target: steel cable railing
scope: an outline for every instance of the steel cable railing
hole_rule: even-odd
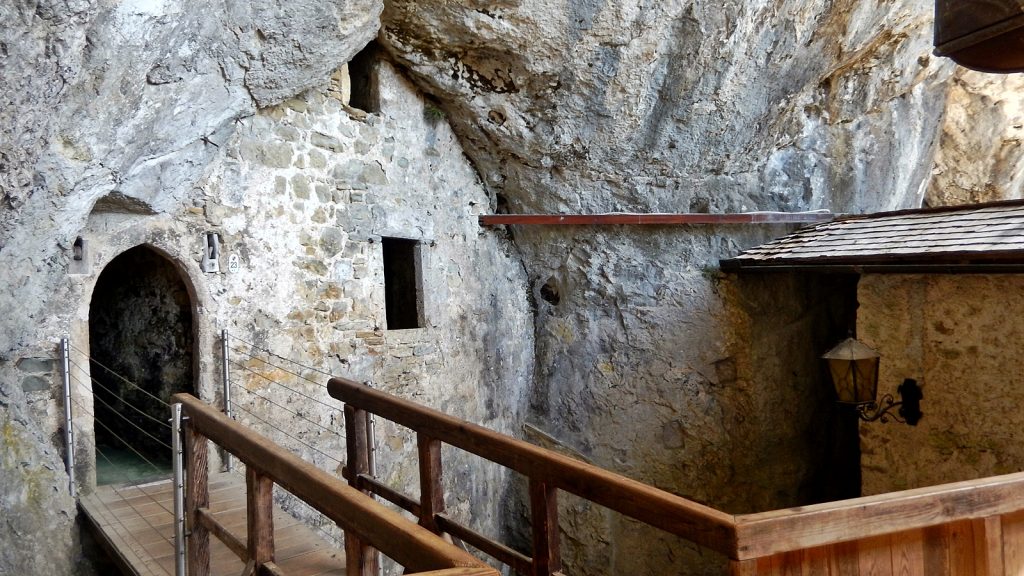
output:
[[[304,397],[311,401],[333,410],[338,410],[338,404],[331,404],[288,386],[278,381],[275,381],[236,361],[232,360],[231,363],[240,368],[246,371],[283,387],[294,393]],[[236,347],[230,347],[231,351],[238,353],[260,362],[266,365],[326,389],[326,384],[318,381],[312,380],[281,366],[268,361],[246,352]],[[328,378],[332,377],[327,373],[323,373]]]
[[[124,492],[125,486],[119,487],[116,483],[107,485],[116,497],[135,513],[137,517],[142,519],[146,526],[162,540],[172,551],[174,545],[171,539],[150,521],[150,514],[136,505],[133,498]],[[127,537],[136,531],[125,524],[122,514],[114,510],[104,498],[98,497],[92,500],[99,505],[108,518],[112,520],[108,525],[119,531],[123,542],[131,542],[135,539]],[[120,479],[126,485],[130,484],[137,479],[131,477],[113,461],[100,446],[95,446],[95,452]],[[172,517],[174,513],[163,503],[156,498],[142,486],[127,486],[128,489],[134,490],[144,495],[147,499]],[[95,419],[95,415],[74,397],[72,401],[80,412],[94,419],[94,422],[102,423]],[[164,474],[165,472],[148,460],[138,455],[159,473]],[[135,452],[129,442],[120,436],[116,436],[126,447]],[[146,556],[145,550],[135,549],[134,551],[141,556]],[[170,575],[162,566],[156,565],[164,573]],[[73,377],[72,377],[80,386],[82,382]]]
[[[224,332],[223,357],[226,413],[231,405],[228,393],[233,390],[241,401],[233,405],[244,419],[284,439],[298,455],[323,466],[327,463],[337,471],[344,467],[345,437],[342,406],[326,398],[326,381],[330,373],[256,345],[244,339],[232,337],[231,347]],[[66,353],[65,376],[81,391],[92,391],[92,405],[87,407],[68,391],[69,403],[80,413],[93,418],[93,432],[102,431],[109,444],[155,472],[166,476],[170,472],[154,462],[153,451],[144,449],[136,443],[169,453],[174,450],[162,436],[172,434],[173,427],[153,412],[159,407],[171,408],[167,402],[113,368],[109,362],[97,360],[84,350],[65,341],[66,350],[74,350],[75,360]],[[174,550],[175,542],[158,530],[138,506],[150,509],[153,504],[173,517],[174,512],[145,489],[112,484],[108,490],[136,514]],[[334,522],[301,500],[286,497],[277,500],[328,541],[338,542],[340,533]],[[106,445],[97,445],[95,455],[111,472],[115,482],[127,484],[133,480],[131,471],[117,469],[117,458],[109,454]],[[113,518],[117,529],[131,533],[108,502],[102,502],[102,509]],[[69,428],[79,429],[81,424],[73,423]],[[315,397],[323,390],[325,400]]]
[[[341,460],[317,448],[297,437],[286,432],[279,426],[259,416],[242,406],[235,406],[255,419],[287,437],[297,442],[305,447],[317,452],[332,461],[338,464],[344,464]]]
[[[125,377],[93,357],[89,353],[78,348],[72,344],[71,349],[76,351],[93,363],[102,368],[108,373],[128,385],[133,389],[149,397],[168,409],[170,405],[164,400],[158,397]]]

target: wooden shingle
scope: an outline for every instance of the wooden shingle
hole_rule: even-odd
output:
[[[721,262],[723,270],[777,270],[799,268],[892,271],[935,268],[956,271],[1014,271],[1019,267],[1024,271],[1024,201],[1015,201],[837,217],[832,221],[807,227],[785,237],[744,251],[735,257]]]

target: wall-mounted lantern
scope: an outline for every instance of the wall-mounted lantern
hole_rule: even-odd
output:
[[[916,425],[923,415],[920,410],[921,390],[914,379],[906,379],[897,389],[901,399],[897,403],[891,394],[886,394],[882,397],[881,406],[876,399],[880,358],[877,352],[863,343],[851,337],[838,344],[822,356],[828,363],[834,386],[840,403],[854,406],[862,420],[887,422],[890,417],[901,423]],[[899,408],[895,413],[889,413],[893,408]]]

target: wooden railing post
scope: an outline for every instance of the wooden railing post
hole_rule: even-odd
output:
[[[352,487],[359,489],[359,475],[369,473],[369,453],[366,411],[345,405],[345,417],[348,481]],[[345,531],[346,575],[351,576],[378,576],[379,557],[377,551],[362,541],[355,532]]]
[[[561,570],[561,562],[559,546],[559,534],[557,500],[557,488],[534,478],[529,478],[529,486],[532,526],[533,554],[532,565],[533,571],[531,576],[549,576]]]
[[[441,442],[423,433],[417,432],[417,443],[419,466],[420,494],[420,511],[419,524],[435,533],[440,534],[435,515],[445,511],[442,482]]]
[[[254,574],[258,574],[261,566],[266,563],[274,561],[273,506],[273,480],[252,466],[247,464],[246,471],[247,497],[247,546],[250,564]]]
[[[190,419],[185,424],[185,448],[187,457],[186,472],[186,512],[185,517],[187,521],[187,567],[189,576],[208,576],[210,568],[209,530],[199,521],[198,510],[209,508],[208,461],[207,438],[197,431]]]

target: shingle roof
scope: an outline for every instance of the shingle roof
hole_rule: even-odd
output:
[[[1024,264],[1024,201],[1016,201],[838,217],[833,221],[804,228],[790,235],[743,252],[734,258],[722,261],[722,268],[727,270],[780,268],[785,267],[842,267],[936,265],[961,267]]]

